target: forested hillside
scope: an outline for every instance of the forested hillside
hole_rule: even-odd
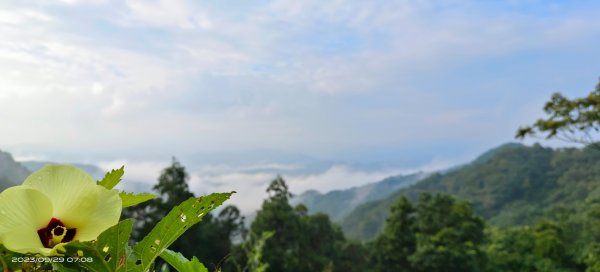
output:
[[[1,191],[8,187],[19,184],[29,175],[29,171],[19,163],[15,161],[10,153],[0,151],[0,191]]]
[[[414,173],[416,174],[392,176],[380,181],[344,190],[335,190],[322,194],[314,190],[307,191],[291,199],[291,204],[297,204],[301,203],[305,205],[311,213],[326,213],[332,220],[336,221],[340,220],[360,204],[385,198],[400,189],[409,186],[426,177],[426,173]]]
[[[237,206],[226,206],[219,213],[207,214],[200,223],[187,231],[184,236],[170,247],[186,256],[196,256],[212,271],[280,271],[385,272],[389,271],[448,272],[480,271],[499,272],[526,271],[600,271],[600,199],[596,166],[600,151],[592,148],[555,150],[537,145],[530,147],[511,144],[492,150],[468,165],[428,177],[409,188],[403,189],[384,201],[372,202],[357,223],[372,229],[376,234],[370,242],[353,241],[323,213],[312,214],[303,204],[293,206],[288,202],[291,196],[284,178],[278,177],[271,182],[267,190],[267,197],[248,229]],[[193,196],[188,186],[189,176],[183,166],[175,159],[171,165],[163,170],[153,190],[159,196],[155,199],[123,210],[123,218],[133,218],[138,222],[133,229],[133,236],[137,241],[180,201]],[[374,220],[372,214],[386,216],[383,222]],[[377,231],[378,224],[383,225],[383,231]],[[386,200],[394,202],[388,209]],[[443,191],[457,195],[434,193]]]
[[[590,147],[582,149],[569,148],[559,149],[546,148],[539,145],[529,146],[507,144],[484,154],[470,164],[455,170],[441,174],[434,174],[412,186],[401,190],[385,199],[364,204],[358,207],[343,220],[342,227],[349,237],[357,239],[372,239],[381,231],[391,206],[401,196],[406,196],[414,202],[422,192],[434,193],[443,192],[471,202],[476,212],[490,223],[499,226],[507,226],[531,224],[543,216],[551,216],[555,210],[572,208],[585,201],[600,196],[600,150]]]

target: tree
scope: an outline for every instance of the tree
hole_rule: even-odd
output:
[[[484,240],[484,221],[474,213],[470,203],[462,201],[457,201],[449,195],[443,194],[437,194],[433,196],[424,193],[420,196],[417,208],[418,213],[416,240],[416,251],[409,259],[415,271],[439,272],[468,271],[481,271],[485,262],[485,256],[482,251],[482,247]]]
[[[134,218],[136,222],[131,238],[138,239],[145,236],[154,226],[162,218],[169,212],[172,207],[193,196],[189,190],[187,182],[189,178],[185,169],[174,157],[170,166],[162,170],[161,174],[158,179],[158,183],[152,187],[157,194],[157,198],[123,210],[123,217],[128,218]],[[211,218],[205,217],[205,222]]]
[[[441,194],[431,195],[423,192],[415,209],[406,198],[402,197],[393,207],[383,233],[377,239],[375,243],[375,254],[373,265],[376,271],[408,271],[447,272],[480,271],[484,269],[485,255],[482,250],[484,239],[484,221],[474,214],[470,204],[462,201],[457,201],[449,195]]]
[[[554,222],[548,221],[540,221],[532,227],[528,226],[505,229],[499,229],[497,228],[490,230],[490,241],[486,250],[489,260],[488,267],[488,271],[497,272],[520,271],[582,271],[584,267],[576,263],[568,248],[569,241],[564,235],[564,230]],[[589,265],[594,265],[595,260],[592,254],[585,257]]]
[[[256,236],[252,233],[250,233],[250,238],[233,248],[231,254],[224,267],[224,271],[249,272],[267,272],[269,265],[263,261],[263,250],[266,241],[273,236],[273,232],[263,232],[260,236]]]
[[[369,271],[370,266],[369,265],[369,250],[366,246],[361,243],[353,241],[338,241],[336,248],[337,253],[334,258],[334,266],[332,270],[334,272],[347,272],[354,271],[358,272]]]
[[[374,245],[375,249],[375,253],[372,257],[375,271],[396,271],[400,272],[407,271],[411,271],[411,265],[408,257],[415,252],[416,243],[415,239],[416,221],[416,216],[414,208],[406,197],[402,196],[395,205],[392,206],[390,214],[386,221],[384,231],[376,240]]]
[[[289,270],[293,264],[300,262],[298,259],[300,254],[299,249],[300,247],[299,242],[302,229],[300,216],[295,212],[293,207],[289,204],[288,200],[291,195],[284,180],[279,176],[273,180],[267,189],[269,198],[264,201],[262,207],[258,212],[255,219],[252,224],[250,230],[256,237],[260,237],[263,232],[273,232],[274,234],[271,238],[266,241],[263,250],[263,259],[269,266],[269,270],[276,271],[300,271],[298,270]]]
[[[590,244],[586,250],[586,255],[585,253],[584,261],[587,267],[586,272],[599,272],[600,270],[600,243],[594,242]]]
[[[565,141],[590,145],[600,149],[595,136],[600,130],[600,83],[598,83],[595,89],[586,97],[574,99],[569,99],[558,93],[554,93],[549,101],[544,105],[544,111],[550,116],[546,119],[539,119],[532,125],[519,128],[516,134],[516,138],[523,138],[527,136],[534,136],[540,133],[546,134],[547,139],[554,138]]]
[[[332,225],[328,216],[324,214],[308,215],[308,209],[303,205],[292,207],[289,203],[289,198],[292,196],[285,181],[279,176],[271,182],[267,190],[269,197],[264,202],[251,226],[251,237],[259,237],[266,232],[270,232],[274,235],[266,241],[263,248],[262,260],[267,263],[270,271],[302,272],[307,271],[342,271],[336,267],[339,259],[340,267],[348,264],[341,264],[344,254],[352,254],[351,248],[347,248],[343,251],[345,239],[340,229]],[[348,271],[361,271],[359,270],[344,270]]]

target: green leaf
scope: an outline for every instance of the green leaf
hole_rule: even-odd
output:
[[[98,249],[107,254],[104,256],[110,267],[114,267],[116,271],[123,271],[127,264],[125,257],[128,241],[132,231],[133,221],[132,219],[127,219],[122,221],[116,226],[109,229],[100,235],[96,243]]]
[[[137,271],[128,269],[130,267],[135,267],[135,264],[131,259],[128,263],[127,256],[127,244],[132,230],[133,220],[129,219],[122,221],[118,224],[108,229],[99,236],[97,241],[93,242],[81,242],[77,241],[71,242],[65,245],[65,258],[71,257],[73,261],[69,261],[54,265],[60,269],[69,269],[78,268],[80,270],[104,272],[129,271]],[[79,260],[75,262],[76,256]]]
[[[64,246],[66,251],[64,256],[65,260],[64,262],[56,263],[53,265],[60,271],[66,270],[67,271],[76,271],[77,269],[85,271],[92,271],[96,272],[105,271],[107,272],[114,271],[104,259],[105,254],[100,250],[91,242],[87,242],[73,241]]]
[[[229,193],[214,193],[207,196],[196,198],[192,197],[174,208],[154,227],[150,233],[134,246],[134,254],[140,258],[136,262],[143,271],[147,271],[152,265],[156,258],[188,229],[202,220],[202,218],[224,202],[235,192]]]
[[[180,253],[172,251],[166,248],[159,256],[164,260],[170,265],[174,267],[178,272],[208,272],[208,269],[194,256],[191,261],[186,258]]]
[[[269,265],[262,260],[263,255],[263,251],[266,241],[273,236],[275,232],[271,231],[263,231],[260,237],[256,238],[252,233],[252,238],[248,241],[242,244],[241,246],[246,254],[247,259],[247,263],[243,270],[244,271],[263,272],[267,271]]]
[[[0,268],[4,270],[1,271],[15,271],[21,268],[21,263],[17,262],[13,262],[13,258],[16,257],[23,257],[24,255],[10,251],[7,249],[1,244],[0,245]]]
[[[52,266],[53,270],[51,271],[69,272],[80,272],[81,270],[81,268],[73,266],[65,266],[64,263],[54,262],[56,263],[52,263]]]
[[[97,184],[104,187],[108,189],[112,189],[120,182],[122,177],[124,174],[124,166],[122,166],[122,167],[118,169],[114,169],[111,171],[107,172],[102,180],[97,182]]]
[[[123,208],[124,208],[136,205],[152,199],[156,197],[156,195],[147,193],[136,194],[125,192],[120,192],[119,195],[121,197],[122,203]]]

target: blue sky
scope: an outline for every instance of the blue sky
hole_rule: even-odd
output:
[[[467,161],[489,148],[512,140],[516,129],[542,116],[542,104],[557,90],[571,97],[584,95],[593,89],[600,74],[600,22],[598,1],[336,1],[185,1],[181,0],[153,1],[70,0],[66,1],[1,1],[0,8],[0,115],[3,121],[0,148],[14,153],[19,158],[90,162],[103,165],[129,163],[144,178],[143,172],[155,173],[174,155],[193,165],[199,154],[212,154],[223,160],[204,162],[227,170],[228,179],[196,171],[196,187],[202,187],[202,180],[235,184],[236,180],[251,179],[261,184],[273,174],[264,172],[257,177],[237,176],[237,167],[227,167],[227,156],[214,155],[244,153],[249,162],[282,164],[259,156],[261,149],[331,162],[336,166],[320,174],[335,173],[329,182],[320,182],[317,175],[297,182],[302,189],[328,183],[322,190],[361,184],[404,169],[443,167]],[[380,163],[387,168],[372,176],[346,165]],[[357,180],[348,184],[336,184],[335,178]],[[353,179],[338,173],[345,172],[358,177]]]

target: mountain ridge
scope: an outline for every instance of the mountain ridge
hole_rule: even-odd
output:
[[[414,174],[392,176],[379,181],[342,190],[333,190],[326,193],[321,193],[315,190],[308,190],[299,195],[292,198],[291,203],[295,205],[301,203],[305,205],[311,213],[317,213],[319,212],[327,214],[334,221],[339,221],[354,208],[363,203],[384,198],[401,188],[412,185],[419,180],[424,178],[429,174],[422,172],[412,173]]]
[[[24,180],[30,173],[22,164],[14,160],[13,156],[9,153],[0,150],[0,191],[12,186],[16,185],[21,184]]]
[[[591,198],[600,197],[600,151],[592,148],[564,148],[554,149],[535,144],[531,146],[507,144],[484,153],[472,162],[452,171],[434,174],[409,187],[401,189],[387,198],[362,204],[357,207],[343,219],[341,224],[344,231],[350,238],[364,240],[372,239],[382,229],[390,207],[400,196],[406,196],[413,202],[418,198],[420,193],[447,193],[471,202],[478,214],[493,224],[501,226],[522,225],[528,224],[556,209],[580,204]]]

